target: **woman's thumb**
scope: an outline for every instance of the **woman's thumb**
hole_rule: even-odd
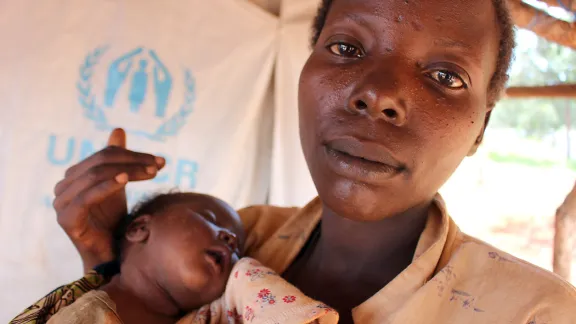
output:
[[[121,128],[115,128],[111,133],[109,137],[107,145],[110,146],[115,146],[123,148],[126,148],[126,135],[125,131]]]

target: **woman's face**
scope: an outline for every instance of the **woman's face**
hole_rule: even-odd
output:
[[[462,0],[415,1],[411,0],[334,0],[319,39],[301,74],[299,92],[300,136],[305,157],[320,197],[329,209],[347,218],[366,221],[377,220],[402,212],[430,200],[454,171],[466,155],[473,151],[485,125],[488,87],[496,65],[500,34],[492,1]]]

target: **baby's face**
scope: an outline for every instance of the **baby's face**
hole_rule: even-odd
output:
[[[234,263],[238,260],[244,239],[243,228],[239,217],[235,210],[225,203],[213,197],[205,195],[188,193],[175,195],[174,200],[169,206],[160,213],[150,218],[149,229],[150,233],[146,245],[146,256],[150,261],[149,266],[158,283],[176,303],[181,310],[189,311],[211,302],[221,296]]]

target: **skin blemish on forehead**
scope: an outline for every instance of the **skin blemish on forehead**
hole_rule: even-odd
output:
[[[411,22],[411,24],[412,28],[416,31],[422,31],[423,29],[423,28],[422,24],[416,21],[415,21]]]

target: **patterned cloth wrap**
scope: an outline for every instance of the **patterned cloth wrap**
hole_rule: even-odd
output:
[[[31,306],[25,309],[22,313],[12,320],[9,324],[38,324],[45,323],[55,314],[60,310],[74,302],[88,292],[97,289],[107,283],[108,279],[105,275],[94,270],[88,273],[82,278],[70,284],[62,286],[54,290]]]
[[[190,313],[176,323],[179,324],[238,324],[242,323],[263,324],[271,323],[286,324],[304,324],[308,323],[337,324],[339,316],[333,309],[306,296],[276,273],[252,258],[243,258],[234,267],[230,276],[223,296],[210,304]],[[102,291],[96,291],[110,280],[110,271],[91,271],[83,278],[71,284],[58,288],[16,317],[10,324],[46,323],[95,324],[121,324],[114,302]]]

